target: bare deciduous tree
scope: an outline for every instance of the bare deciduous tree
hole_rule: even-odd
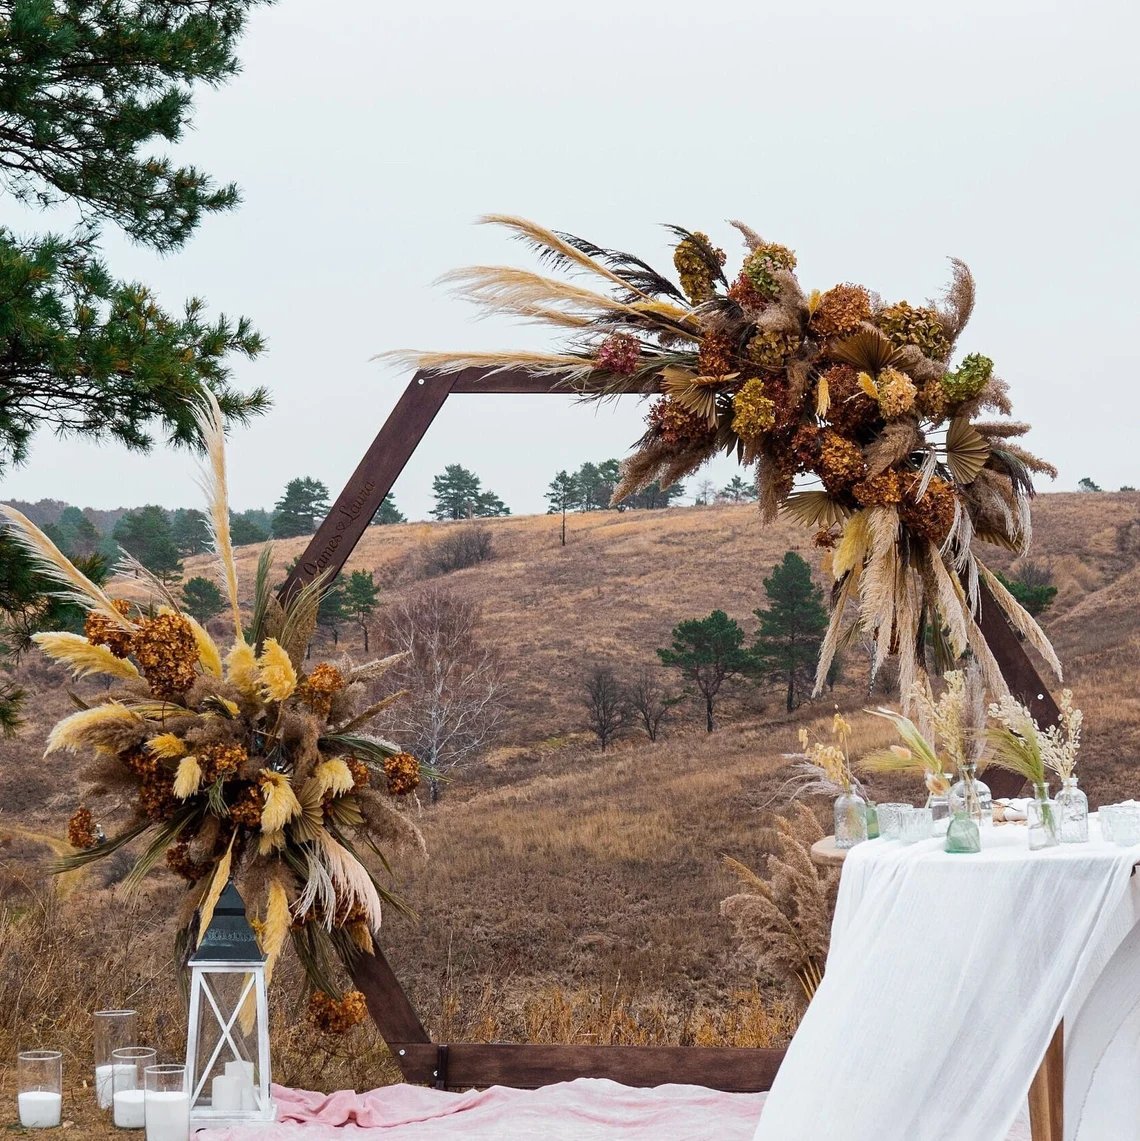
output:
[[[590,728],[598,738],[603,752],[620,730],[627,717],[628,708],[625,694],[612,667],[596,664],[586,675],[583,681],[583,702],[586,708]]]
[[[428,779],[432,802],[439,800],[439,778],[471,762],[495,736],[503,716],[504,678],[499,658],[477,640],[480,609],[474,602],[440,585],[431,585],[391,606],[381,618],[378,632],[388,652],[406,652],[407,658],[386,675],[397,688],[407,689],[411,695],[393,705],[387,723],[388,731],[434,772]]]
[[[684,698],[670,695],[657,673],[644,667],[627,692],[626,699],[631,712],[641,723],[651,742],[655,742],[658,738],[663,723],[673,709]]]

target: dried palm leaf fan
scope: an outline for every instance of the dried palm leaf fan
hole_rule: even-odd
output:
[[[666,485],[689,474],[721,451],[755,468],[760,509],[768,522],[781,510],[816,531],[815,542],[830,551],[833,613],[818,665],[817,691],[851,619],[874,639],[876,671],[888,655],[898,655],[903,695],[922,671],[923,632],[932,624],[954,655],[977,657],[992,693],[1008,690],[977,623],[979,578],[983,576],[1000,608],[1060,677],[1057,656],[1035,621],[984,568],[971,547],[975,538],[1024,553],[1030,540],[1029,508],[1033,473],[1056,474],[1052,466],[1009,442],[1029,428],[1011,420],[980,421],[981,413],[1011,414],[1006,384],[995,375],[992,360],[974,352],[953,365],[954,348],[974,306],[974,282],[966,264],[952,258],[953,278],[943,300],[923,306],[884,302],[861,285],[843,284],[806,294],[795,277],[795,254],[735,221],[748,249],[731,283],[724,273],[726,255],[703,234],[672,227],[679,286],[637,257],[511,216],[485,217],[523,240],[559,278],[506,267],[473,267],[447,276],[460,293],[484,309],[553,325],[566,337],[555,354],[477,353],[480,366],[525,367],[563,375],[595,399],[633,391],[657,393],[646,418],[648,429],[624,465],[616,501],[657,480]],[[387,355],[420,368],[447,374],[474,364],[473,354],[402,352]]]
[[[230,539],[223,424],[218,404],[211,397],[198,420],[207,455],[202,474],[220,581],[228,598],[232,645],[226,655],[203,626],[181,611],[168,589],[128,556],[122,568],[123,582],[149,595],[142,605],[109,595],[75,568],[42,531],[13,507],[0,505],[11,532],[65,597],[87,611],[84,633],[54,632],[34,635],[40,650],[78,676],[104,676],[115,688],[54,726],[46,749],[88,755],[85,793],[96,806],[129,804],[129,814],[109,840],[96,845],[90,807],[77,810],[68,833],[79,852],[62,860],[56,870],[75,869],[140,841],[146,842],[125,882],[132,887],[162,861],[189,885],[178,940],[186,950],[195,931],[203,933],[229,879],[234,879],[248,904],[270,973],[290,938],[312,985],[334,996],[340,992],[330,964],[372,949],[384,902],[396,902],[362,857],[367,849],[384,865],[383,849],[405,838],[420,843],[418,832],[392,800],[418,784],[416,758],[360,730],[386,703],[367,703],[364,685],[396,662],[396,657],[356,667],[321,662],[304,672],[304,655],[315,624],[321,581],[294,595],[283,609],[271,596],[269,548],[258,562],[250,630],[243,625],[237,569]]]

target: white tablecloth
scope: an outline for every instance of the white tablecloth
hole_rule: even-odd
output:
[[[1029,1085],[1061,1016],[1066,1028],[1066,1141],[1130,1141],[1140,1135],[1140,898],[1130,879],[1140,848],[1121,849],[1102,841],[1094,818],[1091,842],[1029,853],[1025,828],[1008,826],[984,830],[981,854],[946,855],[941,838],[910,846],[877,839],[855,847],[844,864],[825,978],[788,1050],[764,1109],[754,1141],[1003,1141],[1023,1108]]]

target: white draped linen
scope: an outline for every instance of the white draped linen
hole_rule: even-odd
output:
[[[981,854],[946,855],[941,838],[906,847],[897,841],[872,840],[851,850],[843,869],[825,979],[801,1022],[767,1100],[753,1141],[1003,1141],[1023,1109],[1029,1086],[1061,1016],[1066,1022],[1066,1141],[1140,1140],[1140,1068],[1136,1068],[1140,1037],[1140,894],[1129,888],[1140,848],[1118,848],[1103,841],[1094,818],[1090,843],[1028,852],[1026,829],[1012,826],[984,830]],[[1116,1114],[1127,1108],[1132,1114],[1123,1130],[1116,1127]],[[1130,1063],[1134,1068],[1124,1091],[1116,1079]]]

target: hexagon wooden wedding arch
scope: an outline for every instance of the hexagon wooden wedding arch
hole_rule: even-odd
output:
[[[365,996],[370,1014],[407,1080],[447,1089],[502,1085],[528,1089],[579,1077],[605,1077],[633,1086],[652,1086],[669,1082],[695,1084],[725,1091],[756,1092],[770,1089],[784,1050],[719,1047],[677,1047],[454,1043],[433,1043],[379,946],[372,955],[360,955],[348,966],[355,984]],[[448,396],[455,394],[588,394],[588,386],[554,375],[515,370],[471,368],[451,374],[416,373],[280,590],[284,598],[323,573],[336,577]],[[1040,724],[1056,721],[1058,708],[1015,633],[982,582],[977,620],[1012,692],[1029,707]],[[996,796],[1014,795],[1021,783],[1014,775],[998,771],[990,783]],[[644,393],[648,390],[631,385],[629,393]]]

